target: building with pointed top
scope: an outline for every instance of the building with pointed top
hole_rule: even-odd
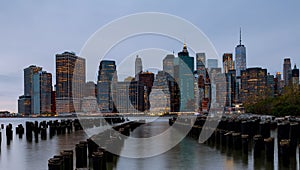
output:
[[[239,77],[240,77],[241,73],[242,70],[246,70],[247,66],[246,68],[246,48],[242,43],[241,32],[241,28],[240,31],[240,39],[239,43],[235,48],[235,62],[236,76]]]
[[[183,49],[182,51],[178,53],[178,58],[174,59],[175,78],[176,82],[178,82],[180,93],[180,111],[184,112],[189,111],[193,111],[195,110],[194,97],[194,74],[193,76],[194,68],[194,57],[189,56],[189,53],[186,44],[184,44]]]
[[[292,71],[292,84],[297,88],[299,88],[299,70],[296,65],[295,63],[294,68]]]

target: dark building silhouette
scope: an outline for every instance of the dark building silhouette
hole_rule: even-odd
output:
[[[97,100],[101,112],[113,112],[114,108],[113,95],[115,95],[116,89],[117,77],[116,66],[115,61],[107,60],[103,60],[100,62],[98,74],[97,89]]]
[[[291,78],[290,74],[291,76],[291,62],[290,58],[285,58],[284,61],[283,68],[283,72],[284,86],[290,85],[289,84]]]
[[[148,72],[143,72],[139,73],[138,78],[138,83],[144,86],[144,105],[145,103],[144,109],[145,111],[149,111],[151,106],[150,107],[150,102],[149,98],[152,88],[154,80],[154,74],[150,72],[146,71]]]

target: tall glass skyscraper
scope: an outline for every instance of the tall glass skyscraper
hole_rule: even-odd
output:
[[[33,76],[32,87],[33,93],[31,107],[33,108],[31,109],[33,114],[40,114],[47,113],[51,113],[51,105],[52,85],[52,74],[45,71],[39,71],[39,72],[34,74]]]
[[[236,72],[236,76],[239,77],[241,76],[241,72],[242,70],[246,70],[246,48],[243,44],[242,46],[241,32],[241,28],[240,30],[240,38],[239,45],[236,46],[235,51],[235,58]]]
[[[32,96],[32,80],[33,74],[37,73],[42,70],[42,67],[34,66],[36,65],[33,65],[29,66],[30,67],[24,69],[24,95],[27,96]]]
[[[115,61],[107,60],[102,60],[100,63],[98,74],[97,91],[98,95],[97,96],[97,100],[101,112],[112,112],[114,109],[113,95],[115,95],[115,89],[117,81],[117,74]]]
[[[176,81],[179,82],[180,96],[180,111],[194,111],[194,74],[193,76],[194,68],[194,57],[190,57],[187,48],[186,44],[185,43],[182,51],[178,53],[178,58],[175,58],[174,62],[175,66],[175,73],[178,75],[175,75]]]

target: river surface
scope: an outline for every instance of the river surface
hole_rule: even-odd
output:
[[[238,152],[232,151],[228,152],[206,144],[200,144],[194,139],[187,137],[174,147],[166,152],[153,157],[136,159],[136,158],[120,157],[114,167],[116,169],[140,170],[143,169],[155,170],[166,169],[227,169],[278,169],[277,146],[277,141],[275,140],[274,162],[266,164],[262,159],[254,159],[253,153],[252,149],[247,156],[243,156]],[[43,140],[28,142],[25,135],[25,133],[21,139],[15,133],[15,128],[18,124],[22,124],[25,128],[25,121],[44,121],[55,120],[57,119],[41,118],[28,119],[26,118],[0,118],[0,124],[4,124],[13,123],[13,139],[10,145],[6,145],[5,129],[1,130],[2,134],[2,139],[0,155],[0,170],[20,170],[24,169],[33,170],[41,170],[48,169],[47,165],[48,159],[59,153],[62,150],[67,150],[74,149],[77,143],[88,138],[84,131],[74,131],[70,134],[55,136],[51,139],[47,135],[47,140]],[[131,133],[131,136],[136,137],[149,137],[157,135],[169,127],[167,118],[143,125]],[[144,152],[160,146],[159,143],[149,146],[140,147],[140,143],[134,143],[125,140],[123,151]],[[295,169],[299,167],[298,158],[290,168]],[[276,136],[276,131],[272,131],[271,136]]]

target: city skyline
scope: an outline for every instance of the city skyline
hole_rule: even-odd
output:
[[[135,72],[123,80],[118,78],[116,61],[112,60],[101,60],[99,66],[97,84],[92,81],[86,81],[86,71],[85,58],[79,57],[73,52],[65,52],[61,54],[56,54],[56,84],[54,84],[54,91],[52,91],[52,74],[42,70],[43,67],[32,65],[24,69],[24,94],[19,96],[18,105],[18,112],[22,114],[65,113],[81,112],[84,104],[86,111],[95,110],[94,100],[97,101],[100,111],[105,113],[118,112],[115,106],[115,100],[118,95],[116,87],[121,83],[122,88],[129,85],[121,82],[126,82],[132,84],[134,81],[146,91],[143,92],[139,90],[133,93],[144,94],[145,98],[141,99],[135,95],[137,101],[144,100],[142,106],[138,105],[134,106],[140,111],[151,111],[150,104],[151,89],[155,80],[159,88],[165,88],[162,81],[168,81],[174,77],[179,86],[180,100],[180,111],[195,111],[199,110],[208,111],[210,107],[210,102],[217,99],[211,99],[212,86],[217,86],[215,98],[222,96],[224,90],[226,97],[225,110],[232,107],[236,104],[245,102],[249,102],[249,97],[256,96],[255,101],[262,96],[274,96],[280,94],[284,86],[293,85],[298,89],[299,87],[299,70],[295,65],[292,70],[290,58],[284,58],[283,70],[286,74],[287,84],[282,80],[279,72],[276,73],[276,77],[268,73],[267,68],[255,67],[249,67],[240,71],[241,77],[236,75],[235,61],[231,53],[223,53],[223,71],[221,74],[221,68],[210,68],[213,69],[220,69],[219,75],[210,71],[205,65],[206,61],[206,53],[196,53],[196,58],[190,55],[186,43],[184,43],[182,51],[179,51],[177,57],[173,54],[167,54],[164,59],[159,62],[163,62],[163,68],[157,69],[158,72],[154,74],[143,69],[142,59],[137,54],[134,63]],[[221,79],[223,73],[226,78],[226,83],[225,90]],[[175,86],[170,86],[169,89],[173,96]],[[172,105],[171,94],[169,102],[168,107]],[[53,111],[52,107],[53,103],[56,107]],[[45,79],[40,76],[44,74],[46,75]],[[211,84],[211,78],[215,83]],[[89,103],[93,106],[89,109]],[[52,98],[54,92],[56,97]],[[170,77],[166,74],[174,75]],[[127,105],[123,108],[129,108]],[[133,96],[129,96],[130,100]]]
[[[28,85],[26,84],[30,83],[31,85],[31,79],[26,77],[31,76],[27,74],[31,74],[32,78],[34,77],[33,74],[40,72],[45,72],[46,74],[46,71],[42,71],[43,67],[44,66],[42,66],[31,65],[26,68],[24,68],[24,84],[23,82],[24,87],[24,91],[25,97],[30,93],[31,93],[29,88],[28,90]],[[235,69],[236,55],[232,56],[234,55],[231,53],[224,53],[223,56],[223,66],[217,68],[221,68],[225,74],[229,70]],[[205,54],[206,53],[196,53],[196,57],[198,58],[194,60],[193,68],[195,66],[196,66],[194,71],[197,71],[198,60],[204,63],[205,68],[208,69],[208,65],[207,61],[210,59],[206,59]],[[284,60],[282,69],[280,73],[283,73],[285,70],[285,61],[289,61],[290,68],[290,72],[296,65],[296,64],[292,62],[294,60],[290,58],[285,58],[284,57],[283,62]],[[142,69],[143,67],[142,62],[142,58],[140,58],[137,54],[136,58],[135,65],[138,64],[141,70],[141,73],[145,71],[146,73],[147,71]],[[106,62],[111,62],[115,63],[115,70],[117,74],[118,67],[117,69],[118,64],[113,60],[101,60],[100,62],[98,75],[99,77],[101,63]],[[56,54],[56,57],[62,55],[73,55],[78,58],[85,61],[85,58],[83,58],[78,56],[73,52],[65,52],[61,54]],[[188,56],[188,51],[185,51],[184,50],[187,50],[188,47],[184,44],[183,43],[183,51],[177,54],[179,55],[171,54],[167,54],[166,57],[170,56],[171,55],[178,57],[180,56],[180,53],[185,52]],[[226,71],[227,63],[227,57],[228,55],[232,63],[230,65],[232,66],[228,66],[231,68]],[[86,81],[85,79],[85,83],[89,83],[93,82],[93,83],[97,84],[97,79],[93,81]],[[122,82],[127,80],[123,76],[123,80],[122,78],[118,80],[118,81]],[[34,72],[32,73],[28,73],[28,72],[30,68]],[[246,67],[249,68],[260,68],[260,66],[255,66],[257,67]],[[19,95],[19,100],[23,98],[24,97],[22,94],[20,97]],[[135,70],[134,73],[130,76],[134,77],[136,72]],[[163,68],[160,68],[160,70],[157,70],[158,72],[163,70]],[[261,67],[266,70],[269,68],[265,67]],[[56,83],[53,83],[53,87],[52,88],[56,86]],[[293,63],[293,67],[292,68],[291,63]],[[279,72],[276,72],[276,76],[278,74]],[[53,74],[53,77],[55,77],[55,74]],[[115,75],[118,77],[118,74]],[[137,60],[138,58],[138,62],[136,62]],[[163,59],[161,62],[163,63]],[[49,73],[50,75],[53,73]],[[274,79],[275,75],[273,75]],[[99,82],[99,78],[98,76],[98,80]],[[292,72],[289,73],[292,74]],[[18,107],[20,107],[19,104]],[[133,68],[136,69],[135,67]],[[33,78],[32,81],[34,80]]]
[[[191,5],[187,4],[182,6],[180,1],[172,1],[130,2],[126,1],[117,3],[109,2],[103,4],[99,2],[86,3],[74,2],[70,3],[53,1],[55,2],[35,3],[18,2],[16,3],[8,3],[2,2],[1,7],[1,14],[0,21],[5,24],[0,29],[0,34],[2,38],[10,41],[1,41],[1,51],[0,55],[2,60],[0,70],[0,95],[0,106],[1,110],[8,110],[16,113],[16,99],[23,91],[22,76],[22,70],[26,67],[32,64],[42,66],[47,72],[54,73],[54,61],[53,56],[66,50],[76,51],[78,53],[87,39],[99,28],[111,21],[120,17],[138,12],[151,11],[161,12],[173,14],[188,20],[201,29],[209,38],[215,46],[219,55],[219,66],[220,64],[220,58],[224,52],[234,53],[234,49],[239,41],[239,28],[242,27],[243,33],[243,43],[247,48],[247,67],[261,66],[267,69],[272,75],[279,71],[282,73],[283,58],[288,57],[292,58],[292,68],[295,64],[300,65],[299,51],[297,48],[300,35],[299,30],[300,24],[296,22],[299,11],[296,9],[300,2],[276,2],[272,3],[256,1],[252,2],[238,2],[234,1],[222,2],[218,6],[213,2],[202,2],[194,1],[195,5]],[[187,13],[178,13],[178,8],[186,10],[199,11],[197,14]],[[245,12],[244,7],[246,6],[256,10]],[[168,50],[172,51],[175,47],[168,46]],[[80,9],[89,9],[90,12],[84,12]],[[283,14],[279,14],[278,11],[288,11]],[[265,9],[268,9],[268,13],[265,13]],[[218,22],[220,26],[215,26]],[[119,54],[125,53],[120,51]],[[112,8],[118,10],[110,10]],[[64,26],[68,24],[68,28]]]

